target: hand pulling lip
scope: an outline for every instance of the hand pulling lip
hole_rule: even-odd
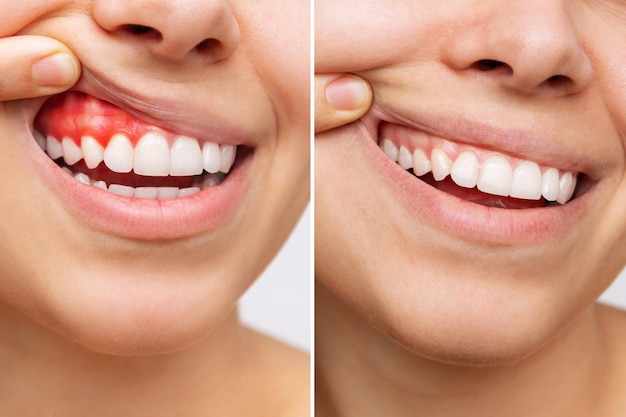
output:
[[[83,74],[79,80],[69,91],[81,92],[110,103],[120,108],[143,122],[151,124],[180,135],[190,136],[203,141],[211,141],[229,145],[243,145],[251,148],[255,147],[255,135],[244,127],[231,122],[217,112],[199,115],[195,112],[184,113],[181,109],[184,103],[175,100],[131,94],[107,82],[101,80],[87,69],[83,69]]]
[[[564,171],[583,173],[595,181],[603,176],[601,164],[594,163],[587,155],[575,149],[564,140],[557,141],[544,133],[534,133],[529,130],[512,129],[496,126],[493,122],[479,121],[464,115],[424,114],[409,114],[405,111],[400,112],[391,110],[378,104],[374,104],[360,122],[363,128],[373,140],[377,140],[380,123],[385,122],[397,124],[412,129],[420,130],[441,138],[459,143],[504,153],[523,159],[531,160],[543,165],[556,167]]]

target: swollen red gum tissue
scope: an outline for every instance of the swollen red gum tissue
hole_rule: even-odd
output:
[[[53,97],[45,103],[35,120],[34,128],[45,136],[52,136],[60,141],[66,137],[71,138],[80,147],[82,136],[92,136],[105,148],[113,135],[119,133],[124,133],[135,147],[144,134],[150,131],[158,131],[164,135],[168,142],[172,142],[176,135],[163,129],[139,120],[120,108],[108,102],[81,93],[71,92]]]

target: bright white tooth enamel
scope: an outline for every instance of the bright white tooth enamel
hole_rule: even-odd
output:
[[[561,176],[560,180],[559,195],[556,201],[561,204],[567,203],[571,197],[573,193],[576,183],[572,173],[566,172]]]
[[[207,142],[203,146],[203,160],[204,168],[207,172],[212,173],[216,173],[220,171],[221,165],[221,161],[219,145],[215,143]]]
[[[122,185],[116,184],[111,184],[109,187],[109,191],[114,194],[127,197],[133,197],[134,195],[134,188],[129,186]]]
[[[118,133],[112,137],[105,150],[103,159],[106,166],[112,171],[120,173],[127,173],[131,171],[133,167],[133,153],[134,153],[132,145],[129,139],[126,135]]]
[[[222,145],[220,148],[220,154],[221,164],[220,171],[227,174],[230,170],[234,162],[236,154],[236,146],[232,145]]]
[[[184,136],[179,136],[174,143],[170,151],[170,175],[175,176],[181,176],[198,175],[202,173],[204,169],[204,165],[202,151],[197,140],[195,139]]]
[[[478,177],[478,173],[480,166],[478,159],[475,153],[471,151],[463,151],[458,157],[452,166],[450,174],[453,181],[459,186],[467,188],[472,188],[476,186]]]
[[[200,188],[196,187],[190,187],[188,188],[183,188],[178,191],[178,193],[177,197],[180,198],[192,195],[198,193],[200,190]]]
[[[133,170],[137,175],[152,176],[168,176],[170,172],[170,152],[168,144],[164,136],[157,132],[148,132],[142,136],[134,150]]]
[[[74,178],[80,182],[87,185],[91,185],[91,181],[89,177],[86,174],[82,173],[78,173],[74,175]]]
[[[416,149],[413,153],[412,159],[413,167],[413,171],[416,176],[421,176],[426,174],[431,171],[431,164],[430,160],[422,150]]]
[[[479,190],[490,194],[502,196],[509,196],[511,189],[512,176],[511,167],[509,163],[505,157],[497,155],[488,158],[482,165],[480,169],[477,184]]]
[[[103,161],[104,157],[104,149],[102,145],[94,138],[86,135],[81,138],[81,147],[85,163],[89,169],[95,168]]]
[[[171,199],[177,198],[178,194],[179,188],[175,187],[158,187],[158,194],[157,198],[160,200]]]
[[[72,139],[68,137],[64,137],[61,143],[63,154],[64,161],[69,165],[73,165],[82,159],[83,157],[81,149],[76,144]]]
[[[523,161],[518,166],[513,174],[511,186],[510,196],[516,198],[534,200],[539,200],[542,195],[542,178],[541,171],[537,163],[530,161]]]
[[[55,160],[63,156],[63,151],[60,142],[55,138],[51,136],[47,136],[46,141],[46,149],[48,154],[51,159]]]
[[[95,181],[93,184],[94,187],[99,188],[104,190],[108,190],[108,188],[105,182],[103,181]]]
[[[46,151],[46,139],[42,134],[35,130],[33,133],[34,138],[36,142],[42,150]]]
[[[441,181],[450,174],[452,165],[451,161],[448,157],[442,150],[438,149],[433,149],[431,153],[431,167],[434,179],[437,181]]]
[[[408,149],[403,146],[401,146],[399,150],[398,159],[398,163],[403,169],[407,170],[412,168],[413,166],[412,156]]]
[[[544,198],[548,201],[556,201],[559,195],[560,188],[559,174],[557,168],[548,168],[544,173],[542,177],[542,194]]]
[[[382,139],[381,144],[381,148],[386,155],[392,160],[396,162],[398,161],[398,153],[399,153],[398,149],[394,143],[389,139],[384,138],[386,139]]]
[[[136,189],[135,187],[134,198],[149,199],[157,199],[158,195],[158,188],[156,187],[137,187]]]

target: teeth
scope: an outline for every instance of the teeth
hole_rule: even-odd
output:
[[[467,188],[471,188],[475,187],[477,183],[480,164],[477,157],[473,151],[465,151],[459,156],[452,166],[451,171],[451,179],[458,185]]]
[[[203,160],[204,168],[207,172],[212,173],[216,173],[220,171],[221,167],[221,161],[219,145],[212,143],[205,143],[203,149]]]
[[[48,154],[51,159],[55,160],[63,156],[63,152],[61,144],[57,139],[49,135],[46,139],[46,149]]]
[[[170,169],[170,152],[168,144],[164,136],[156,132],[148,132],[140,139],[134,151],[133,171],[138,175],[153,176],[165,176],[169,175]]]
[[[123,134],[116,134],[111,139],[104,152],[104,163],[112,171],[120,173],[129,173],[133,168],[133,163],[134,151],[131,143],[128,137]]]
[[[196,139],[183,136],[179,136],[175,142],[171,149],[170,175],[179,176],[198,175],[202,173],[204,169],[204,165],[202,151]]]
[[[62,150],[64,159],[67,165],[73,165],[82,159],[83,159],[83,155],[81,150],[72,139],[68,137],[64,137],[62,140],[61,145]]]
[[[220,149],[221,166],[220,171],[224,173],[228,173],[234,162],[236,154],[236,147],[232,145],[222,145]]]
[[[104,157],[104,149],[100,143],[94,138],[90,136],[83,136],[81,139],[81,147],[84,159],[87,167],[91,169],[95,168],[103,161]]]
[[[127,197],[133,197],[134,195],[134,188],[129,186],[122,185],[116,184],[111,184],[108,189],[111,193],[122,196]]]
[[[34,138],[36,142],[42,150],[46,151],[46,139],[42,134],[37,131],[34,131],[33,134]]]
[[[179,188],[175,187],[158,187],[158,192],[157,199],[161,200],[177,198],[179,190]]]
[[[521,161],[513,171],[508,158],[500,154],[494,154],[490,156],[481,164],[476,153],[471,150],[462,151],[453,162],[442,149],[432,149],[430,159],[422,149],[414,149],[412,156],[408,149],[404,146],[397,147],[390,139],[382,139],[379,143],[382,150],[390,159],[394,159],[401,167],[407,170],[412,169],[415,176],[422,176],[432,171],[432,175],[436,181],[441,181],[449,175],[454,183],[462,187],[471,188],[477,187],[482,192],[500,196],[531,200],[538,200],[542,198],[564,204],[571,199],[576,187],[577,179],[573,173],[565,172],[561,176],[556,168],[547,167],[543,169],[536,163],[532,161]]]

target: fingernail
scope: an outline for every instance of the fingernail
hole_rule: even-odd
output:
[[[78,72],[78,68],[73,58],[65,53],[57,53],[46,57],[38,61],[33,65],[32,70],[33,79],[39,86],[58,87],[68,86],[75,80]]]
[[[328,103],[335,108],[339,110],[353,110],[362,106],[365,101],[368,94],[369,90],[364,81],[356,77],[348,76],[343,76],[331,82],[326,88],[325,93]]]

